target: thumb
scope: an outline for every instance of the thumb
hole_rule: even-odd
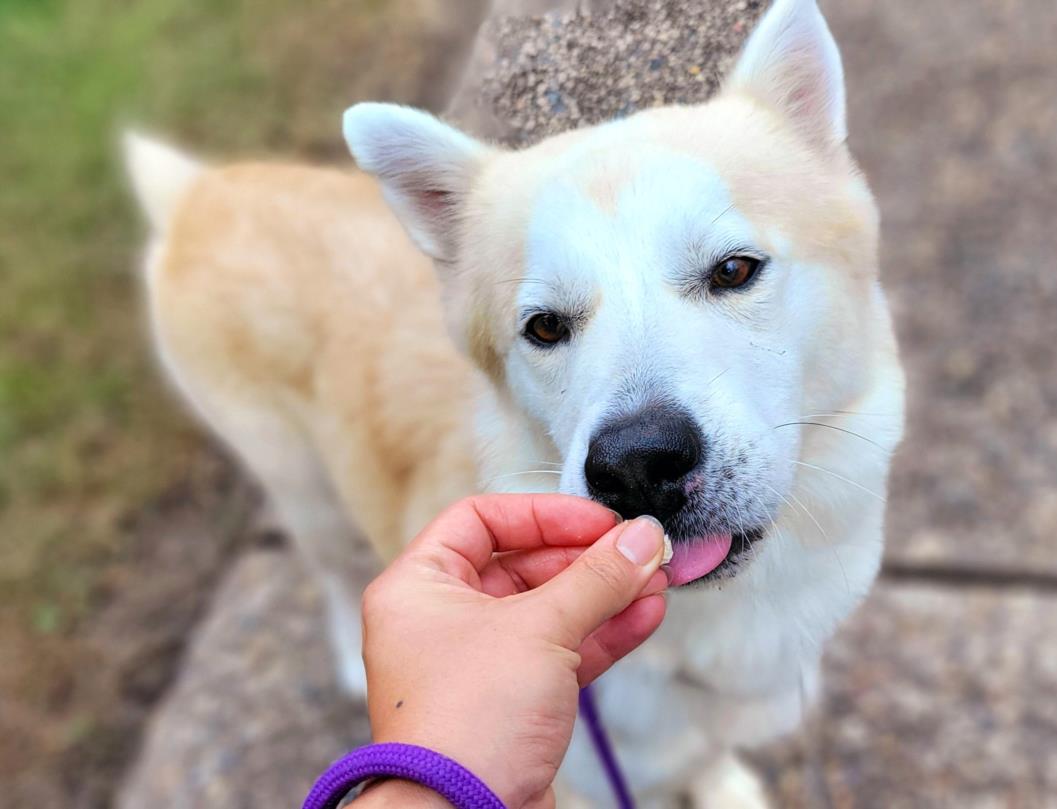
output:
[[[591,546],[564,571],[530,593],[531,609],[539,609],[550,618],[557,614],[558,621],[549,621],[550,626],[559,628],[562,635],[562,644],[575,651],[585,639],[609,619],[621,612],[639,596],[661,563],[664,547],[664,529],[654,517],[644,516],[614,528]]]

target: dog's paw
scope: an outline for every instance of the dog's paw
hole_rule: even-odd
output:
[[[693,809],[770,809],[771,805],[767,792],[759,776],[749,767],[733,755],[728,755],[691,784],[689,791]]]

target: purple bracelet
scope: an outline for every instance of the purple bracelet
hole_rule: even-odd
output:
[[[442,796],[458,809],[506,809],[501,800],[475,775],[452,759],[429,749],[407,744],[387,743],[366,746],[352,751],[334,763],[320,776],[304,801],[303,809],[336,809],[343,798],[357,785],[368,779],[378,777],[393,777],[411,781],[427,787]]]

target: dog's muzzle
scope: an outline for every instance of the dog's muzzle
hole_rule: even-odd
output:
[[[687,413],[669,406],[652,406],[604,424],[590,442],[584,470],[589,493],[595,499],[630,520],[646,513],[666,524],[686,505],[686,479],[698,468],[704,459],[705,443],[697,424]]]

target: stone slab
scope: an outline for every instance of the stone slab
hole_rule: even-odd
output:
[[[1051,809],[1057,801],[1057,593],[925,586],[882,583],[826,653],[824,695],[817,716],[799,736],[759,756],[782,808],[914,809],[928,807]]]
[[[250,552],[235,565],[219,589],[209,615],[192,640],[179,678],[152,718],[138,760],[130,772],[115,804],[120,809],[172,808],[283,809],[300,806],[314,778],[338,755],[370,738],[364,709],[343,698],[336,687],[333,659],[323,631],[325,625],[321,598],[294,553],[281,549]]]
[[[882,584],[840,636],[826,657],[826,686],[819,719],[796,738],[754,755],[784,807],[870,809],[937,807],[1050,809],[1057,801],[1057,594]],[[347,702],[335,689],[329,652],[321,633],[321,602],[296,558],[288,551],[254,551],[240,561],[219,591],[212,613],[195,637],[183,673],[155,717],[141,757],[122,791],[118,809],[225,807],[229,809],[284,809],[298,805],[316,773],[344,750],[366,740],[368,731],[361,707]]]
[[[849,92],[851,143],[878,195],[884,218],[882,266],[909,372],[910,400],[908,437],[893,466],[888,556],[902,565],[924,564],[1000,572],[1025,571],[1057,573],[1057,273],[1053,270],[1057,247],[1057,55],[1057,18],[1052,5],[1028,0],[961,0],[956,3],[921,3],[911,0],[822,2],[845,55]]]

